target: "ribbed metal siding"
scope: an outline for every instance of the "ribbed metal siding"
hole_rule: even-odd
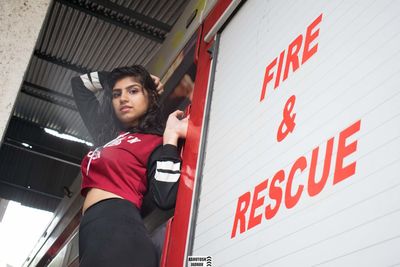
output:
[[[110,70],[118,66],[137,64],[145,65],[155,54],[162,45],[152,40],[116,26],[80,11],[57,2],[53,2],[50,8],[50,13],[39,37],[35,50],[40,53],[52,56],[56,59],[91,70]],[[77,112],[22,94],[17,103],[14,115],[53,129],[58,130],[89,140],[90,138]],[[70,81],[72,77],[80,74],[70,69],[49,62],[33,56],[27,71],[25,81],[56,91],[65,95],[72,96]],[[110,1],[130,9],[171,26],[175,23],[188,1]]]

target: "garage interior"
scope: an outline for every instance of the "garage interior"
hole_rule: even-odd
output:
[[[116,67],[138,64],[146,66],[159,51],[175,24],[191,1],[183,0],[53,0],[50,4],[45,21],[39,35],[15,103],[0,149],[0,222],[3,217],[9,201],[18,202],[25,206],[52,212],[56,211],[63,200],[70,198],[76,193],[71,187],[75,180],[80,177],[80,161],[92,147],[92,139],[84,125],[77,110],[72,94],[70,82],[72,77],[93,71],[110,71]],[[193,58],[196,39],[195,35],[184,49],[185,58],[165,84],[165,91],[161,97],[166,114],[177,108],[184,109],[190,102],[188,95],[180,93],[178,86],[183,76],[187,73],[194,81],[195,69]],[[54,255],[48,251],[43,253],[39,266],[48,264]],[[187,19],[187,28],[196,14]],[[171,216],[171,212],[165,216]]]

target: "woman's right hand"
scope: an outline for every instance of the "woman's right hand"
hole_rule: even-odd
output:
[[[161,81],[160,78],[154,75],[150,74],[150,75],[154,82],[155,83],[157,92],[159,95],[163,93],[164,91],[164,85]]]
[[[167,121],[163,136],[163,144],[169,144],[177,146],[178,139],[181,138],[186,138],[186,133],[187,133],[189,117],[184,118],[180,119],[184,114],[184,112],[179,110],[176,110],[176,111],[170,114]]]

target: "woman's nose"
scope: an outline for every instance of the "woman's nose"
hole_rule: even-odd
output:
[[[120,102],[123,103],[128,101],[127,94],[128,93],[122,92],[120,98]]]

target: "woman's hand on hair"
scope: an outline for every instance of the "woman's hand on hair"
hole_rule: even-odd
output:
[[[157,93],[160,95],[161,94],[164,92],[164,86],[159,77],[155,76],[156,75],[151,75],[151,77],[153,80],[156,86]]]
[[[167,121],[166,126],[163,137],[163,141],[164,145],[169,144],[177,146],[178,139],[181,138],[186,138],[186,136],[188,125],[189,118],[188,117],[180,119],[184,115],[184,111],[177,110],[176,111],[170,114]]]

